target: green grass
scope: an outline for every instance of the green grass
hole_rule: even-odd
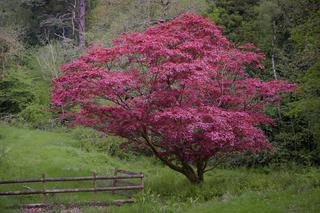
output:
[[[2,147],[5,147],[6,151],[5,155],[0,163],[0,179],[20,179],[41,177],[42,173],[49,177],[87,176],[95,172],[99,175],[112,175],[114,168],[120,168],[129,169],[131,165],[126,161],[121,161],[102,153],[82,151],[79,147],[79,143],[67,134],[24,129],[17,128],[0,125],[0,143]],[[48,202],[72,201],[76,202],[96,199],[99,200],[109,200],[114,197],[122,198],[124,196],[114,196],[109,193],[79,193],[75,194],[58,194],[53,196],[49,196]],[[22,203],[42,202],[45,199],[40,194],[33,196],[8,197],[0,199],[0,206]],[[81,181],[83,182],[48,183],[46,188],[59,188],[92,187],[93,183],[89,181]],[[28,184],[0,185],[0,190],[26,190],[28,187],[34,189],[41,189],[43,184],[39,183]],[[97,181],[97,185],[110,184],[108,181]],[[139,164],[134,167],[139,169]]]
[[[5,148],[4,157],[0,158],[0,179],[15,179],[40,177],[43,172],[49,177],[82,176],[91,175],[93,171],[101,175],[112,174],[115,167],[145,173],[145,192],[135,195],[137,202],[132,205],[127,205],[120,207],[109,207],[107,212],[248,212],[317,212],[320,207],[320,170],[315,168],[305,168],[297,167],[289,168],[231,169],[218,169],[206,174],[205,183],[200,186],[191,186],[183,176],[168,169],[152,158],[130,156],[126,159],[120,159],[101,152],[88,152],[80,149],[80,144],[72,134],[63,132],[48,132],[11,127],[4,125],[0,125],[0,146]],[[78,202],[92,200],[109,200],[113,198],[121,198],[121,196],[114,196],[109,193],[99,193],[57,194],[48,198],[49,202]],[[19,203],[43,202],[43,196],[4,197],[0,197],[0,206]],[[51,183],[46,187],[79,187],[92,186],[92,182],[71,182],[67,183]],[[42,188],[41,184],[27,184],[23,185],[11,185],[10,190],[21,190],[28,186],[34,188]],[[84,208],[84,212],[105,212],[105,209]],[[8,190],[9,188],[0,185],[0,190]]]
[[[288,192],[270,191],[272,192],[246,192],[236,197],[230,195],[224,196],[222,200],[218,201],[211,201],[200,205],[187,212],[197,212],[208,213],[213,212],[244,213],[251,212],[270,213],[293,212],[313,212],[315,213],[319,211],[320,207],[319,199],[320,195],[320,190],[315,190],[310,193],[305,191],[298,194],[296,191]]]

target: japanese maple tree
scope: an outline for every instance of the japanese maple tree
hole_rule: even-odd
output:
[[[202,183],[204,173],[209,170],[210,160],[231,152],[248,150],[253,152],[270,147],[263,131],[259,129],[259,125],[271,124],[272,120],[263,112],[266,106],[279,104],[281,94],[291,92],[295,86],[282,81],[263,82],[259,79],[250,77],[247,73],[246,69],[263,69],[260,63],[264,56],[258,52],[253,45],[249,44],[238,47],[223,36],[219,27],[207,19],[191,14],[184,14],[171,21],[151,27],[144,32],[124,34],[113,42],[113,46],[109,48],[97,47],[92,49],[71,63],[62,66],[63,75],[54,80],[54,85],[52,103],[55,109],[59,111],[64,119],[71,119],[74,123],[95,128],[100,131],[125,137],[135,144],[146,146],[166,165],[172,169],[183,174],[193,183]]]

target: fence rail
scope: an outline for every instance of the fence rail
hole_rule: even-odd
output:
[[[34,182],[42,183],[42,190],[16,191],[0,191],[0,196],[11,196],[24,195],[41,194],[45,195],[49,194],[66,193],[91,192],[96,192],[111,191],[113,194],[117,191],[121,191],[144,190],[144,184],[143,180],[144,176],[142,173],[137,173],[119,169],[115,169],[114,175],[110,176],[98,176],[94,172],[92,176],[74,177],[67,177],[51,178],[47,177],[43,174],[41,178],[26,179],[12,180],[0,180],[0,185],[10,184],[27,183],[36,183]],[[46,189],[46,182],[66,182],[68,181],[93,181],[92,187],[88,188],[76,188],[54,189]],[[112,185],[100,187],[96,186],[96,180],[112,180]],[[131,182],[127,180],[139,179],[141,182]],[[127,200],[124,200],[124,204],[128,201],[129,204],[132,200],[131,198]],[[28,204],[24,206],[31,206],[34,204]]]
[[[141,184],[133,186],[127,186],[111,187],[107,187],[87,188],[78,188],[72,189],[74,188],[64,189],[60,189],[44,190],[40,190],[20,191],[12,191],[0,192],[0,196],[19,195],[41,194],[64,193],[69,193],[86,192],[90,192],[109,191],[130,190],[132,190],[143,189],[143,185],[139,185]]]
[[[7,184],[22,183],[41,182],[54,182],[73,181],[78,181],[97,180],[103,180],[122,179],[129,179],[142,178],[144,177],[143,174],[139,174],[130,172],[132,174],[130,175],[109,176],[94,176],[76,177],[72,177],[52,178],[46,178],[30,179],[10,180],[0,180],[0,184]]]

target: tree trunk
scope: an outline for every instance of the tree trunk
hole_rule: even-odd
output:
[[[170,0],[161,0],[162,12],[162,20],[165,21],[168,17],[168,11],[170,3]]]
[[[206,166],[206,162],[201,160],[202,161],[197,162],[197,169],[195,170],[192,166],[185,162],[181,162],[181,166],[175,164],[161,155],[157,150],[155,146],[152,143],[148,135],[146,130],[145,129],[142,133],[142,138],[144,138],[146,143],[158,159],[159,159],[166,165],[170,168],[186,176],[189,181],[193,184],[200,184],[202,183],[204,179],[204,175]]]
[[[201,173],[197,172],[197,173],[192,170],[193,171],[188,170],[183,173],[191,183],[196,185],[201,184],[204,180],[203,172]]]
[[[197,170],[194,170],[189,164],[185,163],[182,166],[183,170],[182,174],[184,174],[192,184],[200,184],[202,183],[204,179],[203,177],[204,171],[203,169],[198,167],[198,164],[197,166]]]
[[[272,68],[275,81],[276,80],[278,80],[277,75],[275,59],[275,50],[276,34],[276,23],[274,19],[272,21],[272,33],[273,31],[272,40],[272,54],[271,58],[272,62]],[[282,118],[281,113],[280,106],[278,106],[277,109],[280,122],[282,122]]]
[[[275,22],[273,19],[272,24],[272,28],[273,32],[272,39],[272,68],[274,76],[274,79],[277,80],[277,75],[275,61],[275,43],[276,39],[275,30]]]
[[[85,1],[87,0],[79,0],[79,31],[79,47],[81,48],[85,48],[85,14],[86,6]]]

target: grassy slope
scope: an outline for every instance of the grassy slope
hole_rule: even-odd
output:
[[[66,133],[43,132],[0,125],[0,145],[6,147],[7,153],[0,163],[0,179],[5,179],[39,177],[43,173],[51,177],[89,175],[94,171],[100,174],[111,174],[114,168],[122,168],[134,171],[141,171],[145,173],[146,186],[145,193],[136,196],[138,202],[134,205],[110,208],[108,212],[317,212],[320,207],[320,171],[312,168],[299,168],[271,170],[267,168],[259,169],[253,169],[217,170],[207,174],[205,184],[200,187],[192,186],[180,175],[175,173],[164,167],[152,158],[132,158],[128,160],[121,160],[102,153],[82,151],[79,147],[79,143]],[[80,193],[78,194],[70,194],[50,196],[48,201],[76,201],[96,199],[101,200],[107,200],[112,197],[107,193],[99,193],[95,195],[91,193]],[[39,196],[25,196],[16,198],[0,198],[0,206],[12,203],[35,202],[41,202],[43,198]],[[91,183],[68,183],[69,187],[91,186]],[[100,212],[103,210],[85,209],[89,212]],[[33,188],[41,187],[41,185],[29,184]],[[20,185],[13,189],[22,189]],[[7,190],[2,185],[0,190]]]

